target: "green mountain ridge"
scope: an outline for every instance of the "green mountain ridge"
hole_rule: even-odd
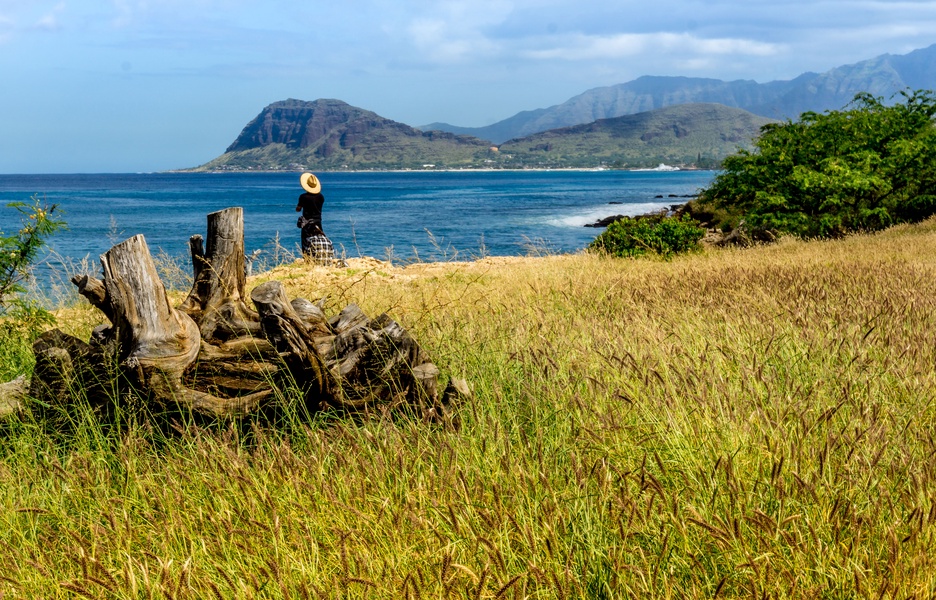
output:
[[[476,163],[479,157],[491,152],[491,144],[476,138],[438,131],[424,132],[335,99],[321,99],[310,102],[290,99],[271,104],[246,126],[238,137],[221,156],[195,169],[201,171],[226,170],[370,169],[421,168],[444,159],[447,165],[466,167]]]
[[[736,109],[714,104],[687,104],[546,132],[507,142],[498,147],[477,138],[436,131],[423,132],[337,100],[325,99],[307,102],[292,99],[271,104],[247,125],[223,155],[193,170],[203,171],[246,170],[362,170],[411,169],[653,167],[662,162],[711,167],[740,147],[748,147],[767,119]]]
[[[843,108],[858,92],[867,92],[887,100],[902,90],[936,89],[936,44],[901,55],[887,54],[849,65],[840,66],[821,73],[804,73],[791,80],[758,83],[752,80],[723,81],[716,79],[675,76],[644,76],[626,83],[590,89],[560,104],[546,108],[524,111],[496,123],[482,127],[461,127],[444,123],[433,123],[419,128],[423,130],[439,130],[491,140],[496,143],[552,129],[570,126],[687,103],[716,103],[743,109],[761,116],[777,119],[794,119],[806,111],[820,112]]]
[[[727,156],[742,148],[750,149],[762,126],[773,121],[739,109],[716,104],[695,103],[672,106],[633,115],[598,120],[592,123],[551,130],[503,143],[498,147],[505,163],[515,162],[542,167],[590,167],[600,163],[605,166],[629,168],[655,166],[661,163],[696,166],[702,168],[715,167]]]

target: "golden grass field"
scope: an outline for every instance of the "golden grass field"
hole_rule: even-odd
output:
[[[10,425],[0,444],[0,595],[13,598],[932,598],[936,592],[936,221],[823,243],[790,241],[749,249],[713,249],[671,261],[609,259],[587,254],[396,266],[370,259],[351,260],[348,269],[285,265],[252,280],[280,279],[294,296],[325,300],[328,315],[355,301],[371,316],[387,311],[413,333],[444,373],[468,379],[475,396],[460,410],[461,428],[452,430],[403,419],[355,421],[317,418],[287,432],[255,430],[248,441],[226,429],[195,429],[155,442],[144,426],[118,437],[88,431],[63,445],[26,423]],[[88,307],[60,311],[60,326],[84,337],[99,318]]]

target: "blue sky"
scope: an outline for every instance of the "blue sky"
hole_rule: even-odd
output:
[[[440,121],[465,126],[483,126],[527,110],[555,105],[591,88],[627,82],[642,75],[678,75],[765,81],[792,78],[806,71],[823,71],[886,53],[901,54],[936,43],[936,5],[935,1],[771,0],[340,0],[332,2],[271,0],[0,0],[0,144],[0,173],[138,172],[192,167],[218,156],[265,106],[277,100],[334,98],[414,126]]]

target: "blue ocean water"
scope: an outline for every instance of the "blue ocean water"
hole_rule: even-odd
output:
[[[585,247],[602,230],[583,226],[613,214],[639,214],[680,202],[711,182],[715,173],[704,171],[608,171],[321,172],[324,198],[324,228],[338,250],[350,257],[369,256],[383,259],[436,261],[468,259],[483,255],[525,255],[532,251],[573,252]],[[206,214],[232,206],[242,206],[245,214],[245,245],[248,253],[258,249],[270,255],[276,238],[281,246],[298,253],[299,232],[294,209],[300,190],[298,173],[157,173],[137,174],[0,175],[0,230],[10,232],[19,226],[18,214],[5,206],[12,201],[28,201],[32,195],[58,205],[69,228],[49,240],[56,257],[69,260],[89,259],[96,268],[99,255],[115,244],[136,234],[144,234],[151,251],[187,257],[189,236],[206,233]]]

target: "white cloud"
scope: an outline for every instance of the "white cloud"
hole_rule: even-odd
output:
[[[432,62],[443,63],[450,63],[461,62],[496,54],[499,50],[499,45],[484,37],[480,32],[473,30],[455,29],[450,22],[440,19],[417,19],[410,24],[408,30],[410,40],[422,57]]]
[[[66,6],[64,1],[54,6],[51,10],[42,15],[35,23],[35,28],[48,31],[54,31],[60,29],[61,27],[59,16],[65,11]]]
[[[111,22],[114,27],[119,28],[124,28],[133,24],[136,16],[140,10],[145,9],[147,3],[128,0],[113,0],[113,4],[115,13]]]
[[[780,45],[743,39],[721,38],[709,39],[701,38],[689,33],[661,33],[625,33],[608,36],[591,36],[579,34],[563,37],[560,41],[560,45],[549,48],[523,51],[523,55],[529,58],[539,60],[559,60],[576,61],[626,58],[645,53],[680,54],[688,56],[733,55],[758,56],[763,57],[777,54],[781,49]]]
[[[732,39],[728,38],[718,39],[700,39],[683,33],[679,38],[685,38],[680,40],[689,42],[685,45],[678,43],[674,45],[680,50],[695,49],[704,54],[758,56],[763,57],[775,55],[782,49],[781,45],[744,39]]]
[[[64,0],[60,1],[52,6],[45,6],[49,4],[40,1],[15,3],[0,1],[0,43],[9,42],[19,35],[29,31],[57,31],[61,29],[60,18],[66,7]]]
[[[511,13],[510,2],[450,0],[432,4],[432,9],[414,17],[410,13],[406,18],[406,24],[403,30],[406,34],[406,41],[414,47],[422,59],[437,63],[457,63],[495,56],[502,51],[501,44],[486,35],[486,30],[503,22]],[[393,32],[389,28],[384,31]]]

